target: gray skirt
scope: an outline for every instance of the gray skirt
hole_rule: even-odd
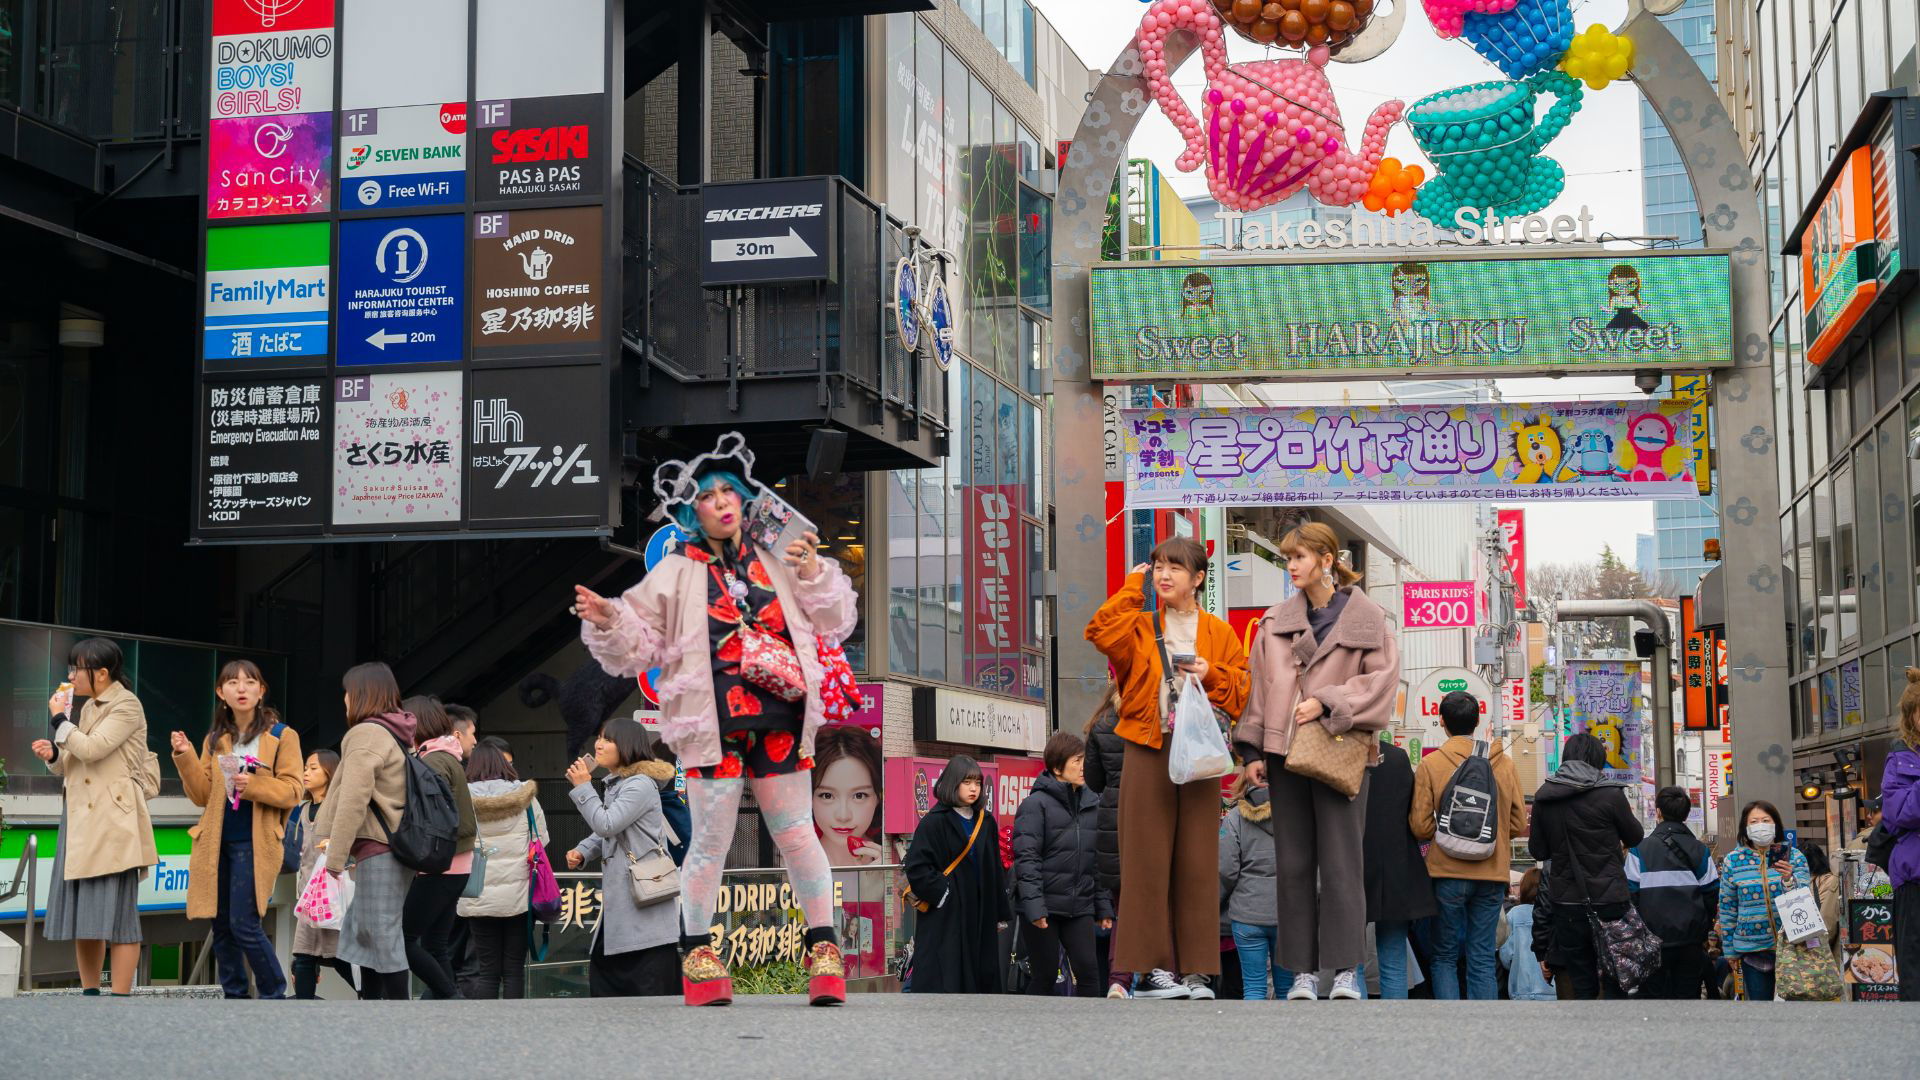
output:
[[[137,902],[142,869],[134,868],[111,874],[68,881],[64,874],[64,857],[67,847],[67,820],[63,807],[43,935],[48,941],[101,940],[113,944],[134,944],[143,940]]]
[[[415,872],[399,863],[390,852],[358,860],[353,870],[354,894],[340,928],[335,955],[341,960],[381,973],[404,971],[409,968],[402,926],[404,902]]]

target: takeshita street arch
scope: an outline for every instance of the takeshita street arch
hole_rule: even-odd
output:
[[[1674,138],[1700,203],[1708,249],[1726,252],[1730,277],[1732,362],[1712,373],[1713,400],[1720,419],[1723,574],[1728,627],[1742,628],[1728,644],[1732,711],[1741,718],[1733,749],[1743,797],[1791,802],[1786,642],[1777,535],[1776,444],[1768,336],[1764,219],[1733,125],[1696,63],[1654,14],[1672,5],[1658,0],[1652,5],[1633,4],[1621,33],[1633,41],[1632,77]],[[1110,66],[1088,103],[1061,171],[1054,234],[1056,329],[1054,357],[1056,507],[1061,528],[1070,530],[1078,551],[1105,543],[1103,384],[1094,378],[1090,289],[1093,268],[1098,264],[1108,192],[1140,118],[1155,100],[1138,38]],[[1076,633],[1105,596],[1105,558],[1075,557],[1059,566],[1058,704],[1062,717],[1091,713],[1107,677],[1105,660]],[[1172,72],[1200,46],[1195,35],[1177,30],[1160,37],[1157,71]]]

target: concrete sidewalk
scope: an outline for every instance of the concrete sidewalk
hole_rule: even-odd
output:
[[[1409,1078],[1672,1080],[1675,1075],[1765,1078],[1845,1077],[1878,1080],[1920,1075],[1920,1007],[1870,1004],[1638,1003],[1170,1002],[872,995],[835,1010],[810,1009],[794,998],[751,998],[729,1009],[688,1010],[673,999],[378,1003],[43,999],[0,1003],[0,1076],[23,1079],[238,1076],[254,1080],[557,1078],[576,1076],[799,1078],[1117,1077],[1176,1080],[1240,1077]]]

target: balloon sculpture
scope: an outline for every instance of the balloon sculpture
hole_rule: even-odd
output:
[[[1522,82],[1495,81],[1446,90],[1418,101],[1409,112],[1409,125],[1417,142],[1435,164],[1440,174],[1422,188],[1412,206],[1421,216],[1442,227],[1453,227],[1461,207],[1483,210],[1484,221],[1540,212],[1557,196],[1564,186],[1564,169],[1553,159],[1537,156],[1563,129],[1582,103],[1580,83],[1565,73],[1554,71],[1535,75]],[[1536,96],[1543,91],[1558,99],[1536,125]]]
[[[1568,44],[1573,41],[1573,12],[1567,0],[1426,0],[1427,21],[1433,24],[1434,32],[1445,38],[1462,38],[1509,79],[1523,79],[1538,71],[1549,71],[1566,53]]]
[[[1574,40],[1559,68],[1568,74],[1584,81],[1589,90],[1600,91],[1613,81],[1623,77],[1631,67],[1634,59],[1634,42],[1628,37],[1611,33],[1602,24],[1594,23]]]
[[[1417,164],[1405,166],[1397,159],[1389,157],[1382,160],[1363,200],[1366,209],[1393,217],[1413,206],[1417,191],[1425,178],[1425,170]]]
[[[1324,69],[1330,57],[1326,45],[1311,47],[1305,59],[1227,65],[1223,22],[1209,0],[1154,0],[1143,18],[1137,38],[1149,91],[1186,141],[1176,167],[1187,173],[1206,163],[1209,192],[1225,207],[1247,213],[1286,198],[1305,187],[1322,203],[1343,207],[1364,200],[1385,150],[1387,131],[1405,110],[1400,101],[1388,101],[1370,115],[1358,154],[1347,147],[1345,130]],[[1177,29],[1191,32],[1199,38],[1209,88],[1203,94],[1202,119],[1195,118],[1175,88],[1165,55],[1168,36]]]
[[[1340,45],[1364,28],[1374,6],[1374,0],[1212,0],[1215,9],[1228,25],[1247,39],[1263,45],[1299,46]]]

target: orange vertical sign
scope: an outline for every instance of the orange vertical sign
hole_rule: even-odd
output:
[[[1808,362],[1818,365],[1831,357],[1873,303],[1879,290],[1877,237],[1873,203],[1871,147],[1860,147],[1853,152],[1827,192],[1801,240],[1802,306]]]
[[[1697,628],[1693,597],[1681,596],[1680,603],[1682,642],[1682,678],[1685,730],[1694,731],[1715,730],[1719,724],[1713,706],[1712,684],[1714,680],[1713,650],[1708,636]]]

